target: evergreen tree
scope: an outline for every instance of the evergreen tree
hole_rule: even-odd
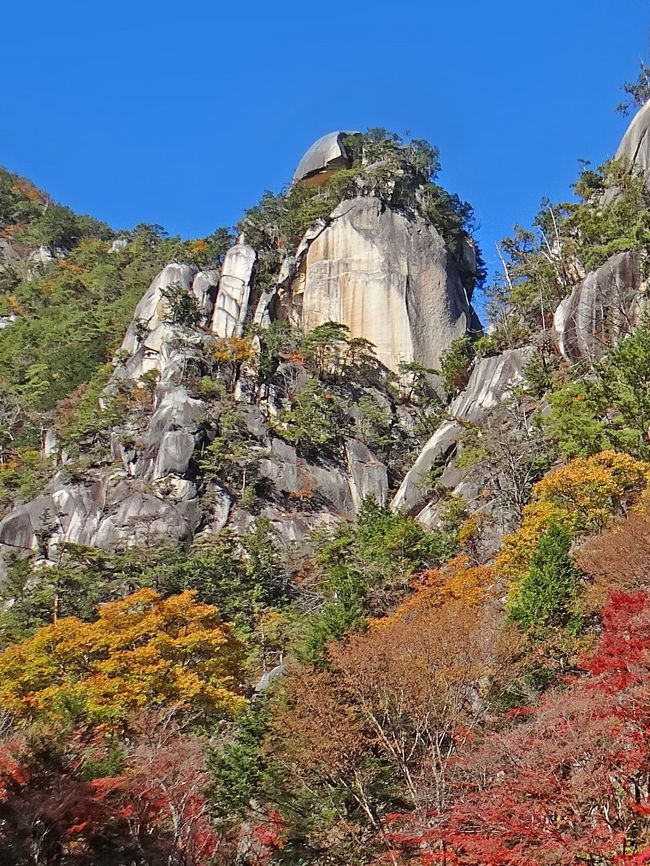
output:
[[[519,585],[516,596],[509,609],[509,616],[527,631],[537,631],[554,626],[567,626],[572,618],[574,603],[579,591],[580,573],[576,567],[570,554],[571,536],[568,530],[559,523],[552,523],[540,540],[529,570]]]

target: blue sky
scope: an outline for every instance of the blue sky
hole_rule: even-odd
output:
[[[283,0],[260,2],[114,0],[110,4],[63,0],[3,4],[3,87],[0,91],[0,164],[31,178],[60,201],[125,228],[142,221],[162,224],[171,232],[193,237],[232,223],[267,189],[277,190],[288,181],[301,154],[313,140],[331,129],[380,126],[429,140],[442,150],[442,182],[474,205],[481,228],[478,236],[490,267],[495,265],[495,243],[517,223],[529,223],[543,197],[566,198],[582,157],[598,162],[614,151],[627,122],[614,112],[623,82],[636,77],[639,57],[647,57],[650,4],[645,0],[547,0],[543,3],[508,0],[407,0],[312,3]]]

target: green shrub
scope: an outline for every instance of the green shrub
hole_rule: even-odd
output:
[[[442,356],[440,364],[440,372],[448,399],[454,396],[466,386],[469,378],[471,366],[475,357],[474,343],[469,335],[465,335],[453,341],[450,347]]]

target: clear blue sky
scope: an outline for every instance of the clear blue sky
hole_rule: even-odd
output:
[[[110,3],[25,0],[4,4],[1,12],[3,84],[0,94],[0,163],[34,180],[58,200],[124,228],[142,221],[162,224],[171,232],[194,237],[231,223],[267,189],[277,190],[288,181],[302,152],[318,136],[333,129],[381,126],[429,140],[440,147],[443,165],[442,183],[474,204],[481,227],[479,236],[488,264],[495,266],[494,244],[517,223],[529,223],[542,197],[565,198],[581,157],[597,162],[613,152],[627,122],[613,111],[622,96],[621,82],[636,77],[639,57],[647,57],[650,4],[645,0],[491,0],[353,0],[345,2],[187,0],[183,2],[116,0]]]

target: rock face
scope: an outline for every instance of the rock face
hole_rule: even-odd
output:
[[[184,370],[200,346],[209,322],[213,320],[213,303],[218,287],[233,286],[215,271],[198,272],[194,267],[175,264],[167,266],[154,280],[137,307],[119,354],[120,360],[104,393],[106,401],[126,383],[137,389],[154,384],[150,407],[134,426],[129,416],[110,432],[110,452],[101,464],[84,472],[83,480],[72,480],[65,462],[38,498],[13,508],[0,522],[0,578],[3,572],[3,554],[32,552],[42,559],[54,559],[63,541],[107,549],[137,545],[168,544],[190,539],[198,532],[217,532],[228,523],[244,527],[254,518],[249,512],[234,506],[233,497],[214,480],[205,485],[197,473],[198,454],[216,433],[207,421],[208,402],[190,393],[184,379]],[[384,503],[388,491],[387,469],[360,440],[348,439],[341,463],[306,461],[287,443],[271,435],[267,419],[272,415],[272,394],[258,398],[245,386],[233,394],[243,402],[239,411],[253,442],[249,448],[259,456],[259,475],[267,487],[268,503],[260,512],[271,521],[282,544],[302,541],[316,527],[331,528],[339,519],[352,519],[365,495]],[[194,295],[200,314],[199,328],[191,329],[171,323],[165,293],[171,286]],[[238,245],[232,260],[251,264],[252,257]],[[55,436],[47,437],[47,452],[56,460],[59,448]]]
[[[123,358],[106,389],[107,397],[124,380],[136,382],[147,373],[157,372],[157,383],[153,397],[150,416],[138,447],[124,444],[116,433],[111,434],[111,456],[122,466],[116,469],[97,468],[82,481],[70,482],[65,464],[41,495],[31,502],[15,507],[0,523],[0,552],[34,551],[46,558],[54,555],[62,541],[107,548],[144,544],[163,537],[167,543],[191,537],[202,520],[198,494],[191,467],[194,452],[205,436],[200,424],[205,408],[203,402],[191,397],[181,381],[183,367],[199,335],[183,334],[185,344],[178,341],[181,333],[178,327],[169,321],[165,291],[174,286],[194,295],[206,324],[211,314],[218,276],[215,271],[197,272],[196,268],[172,263],[155,278],[139,303],[122,345],[120,354]]]
[[[345,167],[348,163],[347,155],[341,139],[348,133],[341,131],[335,131],[321,137],[306,151],[299,163],[293,177],[293,184],[337,168]]]
[[[445,244],[434,228],[418,217],[409,217],[388,207],[376,198],[370,196],[344,201],[332,213],[329,224],[312,239],[300,263],[298,273],[291,286],[293,314],[306,332],[330,320],[348,325],[352,336],[365,338],[375,345],[379,361],[395,371],[401,362],[416,361],[428,367],[435,367],[452,341],[479,324]]]
[[[465,493],[468,500],[467,491],[463,491],[463,474],[448,460],[456,451],[461,434],[468,422],[476,424],[482,422],[490,411],[502,402],[514,384],[522,378],[522,370],[530,356],[531,349],[511,349],[497,356],[482,359],[475,365],[466,388],[453,402],[449,409],[449,418],[438,428],[425,445],[413,466],[406,475],[391,503],[391,508],[415,515],[423,523],[430,526],[435,520],[435,508],[427,505],[428,494],[424,480],[425,474],[435,465],[445,466],[440,482],[456,493]]]
[[[634,328],[644,307],[643,298],[645,286],[640,277],[638,254],[634,252],[624,252],[610,258],[607,262],[576,285],[570,295],[561,302],[554,315],[554,326],[557,336],[559,349],[565,358],[573,362],[581,360],[595,361]]]
[[[623,160],[632,168],[636,168],[644,173],[647,183],[650,189],[650,100],[641,108],[633,119],[624,136],[615,154],[616,160]]]
[[[256,258],[256,252],[242,241],[228,250],[224,259],[212,323],[212,331],[222,338],[241,336],[248,308],[251,285],[251,279]]]

